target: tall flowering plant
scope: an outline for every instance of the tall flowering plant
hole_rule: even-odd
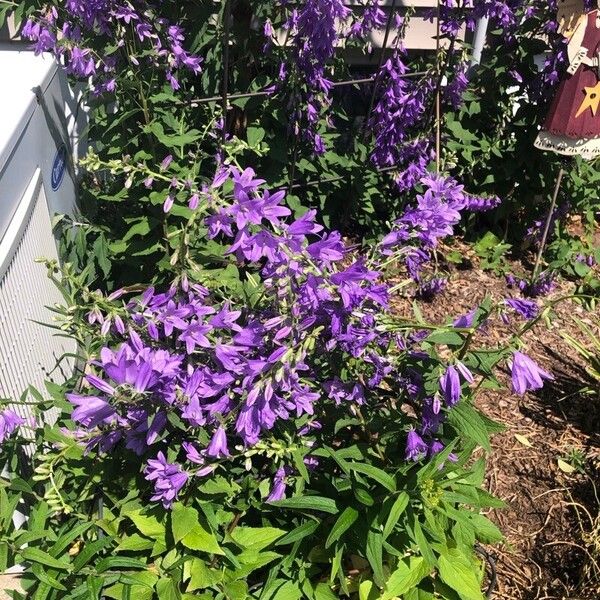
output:
[[[489,448],[489,434],[498,428],[473,407],[473,392],[492,376],[495,365],[510,360],[517,392],[538,388],[547,376],[527,356],[508,347],[476,348],[472,341],[483,322],[507,311],[488,302],[452,322],[437,325],[395,317],[388,308],[394,285],[386,279],[390,265],[411,250],[410,239],[444,227],[443,217],[430,210],[413,223],[400,223],[392,254],[388,242],[361,256],[339,234],[316,224],[314,210],[294,218],[284,203],[284,191],[270,191],[251,169],[221,166],[210,185],[200,188],[188,234],[200,231],[225,245],[224,259],[236,265],[243,284],[239,293],[224,293],[218,285],[205,285],[184,262],[172,286],[116,290],[109,297],[82,284],[82,276],[66,270],[59,282],[69,305],[57,309],[61,330],[78,338],[86,361],[76,386],[49,389],[64,412],[55,426],[17,420],[7,411],[3,451],[12,466],[18,458],[18,427],[39,437],[32,484],[15,475],[1,481],[9,506],[34,501],[36,514],[24,530],[5,527],[2,539],[10,563],[26,561],[32,565],[25,578],[30,593],[58,598],[65,591],[119,598],[135,592],[150,597],[259,598],[364,596],[392,598],[408,593],[436,593],[444,597],[483,598],[480,565],[473,543],[500,540],[499,531],[478,511],[500,503],[481,489],[484,460],[472,461],[475,447]]]
[[[32,417],[24,418],[3,402],[0,414],[0,452],[7,469],[0,480],[0,567],[25,564],[24,597],[45,598],[296,599],[429,597],[483,599],[483,568],[475,544],[499,541],[501,533],[480,511],[501,504],[483,490],[484,460],[476,448],[490,449],[489,436],[500,427],[475,409],[475,392],[483,385],[494,385],[497,366],[509,368],[515,393],[537,390],[551,377],[521,350],[520,334],[544,314],[535,301],[510,298],[497,307],[488,301],[442,324],[398,317],[391,308],[395,291],[411,283],[420,297],[441,289],[446,280],[428,267],[440,240],[451,234],[464,214],[496,208],[496,196],[472,196],[452,177],[454,149],[436,158],[431,124],[437,95],[444,107],[460,108],[468,82],[464,56],[456,49],[457,31],[486,15],[512,39],[527,2],[442,2],[441,30],[450,42],[421,79],[410,80],[400,37],[368,90],[372,109],[358,126],[332,99],[334,76],[344,73],[335,51],[346,38],[361,40],[387,24],[378,2],[363,1],[358,17],[338,0],[312,0],[303,3],[241,2],[156,3],[108,1],[49,4],[25,0],[23,33],[39,51],[50,50],[73,77],[91,80],[95,150],[83,163],[88,173],[85,208],[98,204],[94,225],[77,230],[63,267],[47,265],[66,300],[56,311],[60,333],[76,337],[81,351],[76,377],[64,386],[48,385],[51,401],[30,389]],[[315,173],[349,181],[361,206],[377,193],[394,206],[392,229],[368,250],[350,243],[313,208],[330,200],[323,188],[309,204],[295,180]],[[492,319],[527,320],[506,345],[484,347],[480,330]],[[13,526],[15,508],[28,515],[25,526]],[[247,90],[251,96],[223,101],[228,92]],[[254,92],[265,93],[265,105],[253,104]],[[442,174],[430,173],[435,158],[440,159]]]

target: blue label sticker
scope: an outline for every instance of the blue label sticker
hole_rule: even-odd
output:
[[[67,164],[67,151],[66,147],[63,143],[58,149],[54,158],[51,175],[51,186],[53,191],[57,191],[61,185],[63,180]]]

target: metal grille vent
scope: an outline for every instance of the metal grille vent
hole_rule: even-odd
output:
[[[57,332],[34,321],[50,324],[52,314],[46,307],[62,301],[61,295],[46,275],[45,267],[34,260],[40,257],[57,258],[57,251],[39,168],[27,189],[0,243],[0,398],[7,398],[15,401],[14,410],[25,418],[31,413],[26,405],[19,405],[18,399],[30,384],[46,396],[44,381],[50,379],[60,384],[73,370],[72,358],[62,360],[58,369],[57,363],[65,353],[75,353],[75,341],[53,335]]]

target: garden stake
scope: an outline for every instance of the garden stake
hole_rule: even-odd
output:
[[[549,229],[556,203],[562,178],[565,172],[564,168],[561,167],[558,174],[552,199],[546,219],[542,237],[534,265],[532,276],[532,284],[536,280],[546,242]]]
[[[438,72],[438,83],[436,91],[435,107],[436,113],[436,156],[435,160],[436,164],[436,174],[439,174],[440,170],[441,133],[441,87],[442,73],[440,61],[440,0],[437,0],[436,33],[436,64]],[[437,264],[437,254],[436,256],[436,266]]]
[[[223,13],[224,22],[223,41],[223,74],[222,97],[223,128],[222,133],[222,141],[225,142],[227,133],[228,91],[229,52],[230,23],[231,15],[231,0],[226,0]]]

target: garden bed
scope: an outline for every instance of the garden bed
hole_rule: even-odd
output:
[[[554,374],[555,379],[537,393],[528,393],[522,397],[502,391],[485,390],[478,397],[477,404],[488,416],[505,425],[506,430],[493,438],[488,477],[488,489],[508,504],[506,509],[496,510],[490,515],[507,537],[505,543],[490,550],[496,562],[498,581],[494,598],[505,600],[595,599],[600,596],[600,582],[592,560],[598,561],[600,508],[592,484],[600,475],[600,405],[579,391],[587,380],[582,361],[560,335],[561,331],[579,339],[583,337],[573,321],[573,315],[585,321],[589,313],[586,307],[566,299],[556,306],[550,328],[541,322],[524,336],[531,356],[547,370]],[[467,270],[455,270],[444,292],[433,301],[421,303],[420,308],[426,321],[440,322],[467,312],[487,295],[499,300],[511,295],[503,279],[482,271],[475,265]],[[509,329],[497,320],[480,334],[492,339],[505,337]],[[574,291],[569,283],[561,283],[545,301],[555,299]],[[399,300],[396,308],[400,314],[408,316],[412,310],[411,301]],[[567,463],[567,471],[571,465],[580,468],[569,474],[559,468],[559,458]],[[510,375],[504,373],[505,382],[510,389]],[[591,523],[586,510],[595,522]]]

